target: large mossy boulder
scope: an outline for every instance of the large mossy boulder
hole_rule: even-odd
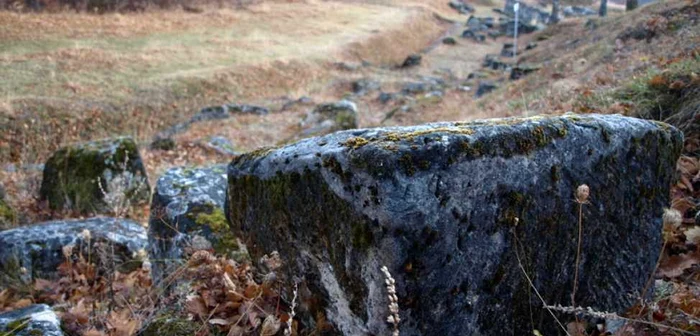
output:
[[[341,130],[353,129],[358,127],[358,113],[356,104],[347,100],[342,100],[337,102],[320,104],[313,109],[305,118],[301,124],[303,130],[302,135],[306,136],[321,135]]]
[[[7,230],[0,232],[0,286],[15,285],[19,282],[27,283],[37,278],[51,279],[56,277],[59,265],[65,260],[64,247],[69,245],[74,247],[73,251],[83,252],[85,259],[89,258],[98,265],[102,261],[110,261],[102,264],[117,265],[117,271],[128,272],[140,267],[146,251],[147,241],[146,229],[131,220],[102,217],[87,219],[77,220],[53,221]]]
[[[549,336],[562,333],[528,284],[520,264],[548,304],[571,305],[578,232],[578,207],[573,194],[581,183],[590,186],[590,203],[583,205],[582,244],[576,304],[601,311],[622,312],[633,303],[654,268],[661,246],[662,212],[669,199],[669,188],[682,143],[682,133],[665,124],[614,115],[563,116],[522,119],[499,119],[462,123],[438,123],[419,126],[345,131],[239,157],[229,165],[227,214],[233,229],[244,234],[253,260],[276,249],[285,259],[284,282],[299,278],[299,317],[305,326],[323,328],[314,321],[329,321],[328,334],[359,335],[389,335],[387,294],[381,267],[385,264],[396,280],[402,335],[481,335],[530,334],[534,328]],[[565,322],[572,316],[559,316]]]
[[[0,313],[0,336],[64,336],[61,328],[60,321],[54,311],[48,306],[44,304],[38,304],[19,309],[3,313]]]
[[[55,210],[67,209],[83,213],[110,213],[116,205],[120,207],[127,203],[135,204],[148,202],[150,195],[150,190],[145,169],[136,144],[132,138],[123,137],[121,138],[100,140],[62,148],[52,155],[45,165],[40,193],[41,199],[47,201],[50,207]]]
[[[201,168],[173,168],[165,172],[157,181],[152,201],[148,235],[149,243],[149,252],[155,278],[160,279],[182,264],[182,259],[192,252],[201,249],[213,250],[218,253],[233,257],[238,250],[238,241],[229,228],[223,209],[226,196],[227,175],[225,164]]]

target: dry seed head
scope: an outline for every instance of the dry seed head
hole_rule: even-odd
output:
[[[84,229],[81,233],[82,239],[88,241],[91,239],[91,233],[88,229]]]
[[[582,203],[582,204],[587,202],[590,195],[590,191],[589,187],[585,184],[579,185],[576,191],[576,200],[578,203]]]
[[[682,215],[678,210],[674,209],[670,209],[666,208],[668,209],[664,209],[663,218],[662,216],[664,226],[670,226],[674,228],[677,228],[681,225],[682,221]]]

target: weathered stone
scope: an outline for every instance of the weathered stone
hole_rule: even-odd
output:
[[[510,78],[512,80],[516,80],[528,75],[539,70],[541,68],[540,66],[525,64],[520,64],[515,66],[511,69]]]
[[[353,102],[346,100],[342,100],[337,102],[321,104],[308,114],[301,125],[304,130],[301,135],[307,136],[326,134],[335,131],[356,128],[358,127],[357,107]]]
[[[366,79],[362,79],[355,81],[352,85],[352,89],[354,93],[360,95],[364,95],[372,91],[380,90],[381,86],[379,82],[374,80]]]
[[[228,138],[220,136],[212,136],[204,141],[204,146],[211,149],[216,152],[220,154],[232,156],[233,155],[238,155],[240,154],[235,148],[232,142]]]
[[[229,167],[227,214],[234,231],[244,234],[254,260],[276,249],[286,260],[280,276],[286,284],[300,278],[297,317],[310,328],[319,320],[327,321],[334,327],[327,334],[362,335],[390,335],[386,293],[381,267],[386,265],[396,281],[402,335],[499,335],[528,334],[534,329],[553,336],[560,331],[528,284],[520,264],[548,304],[571,304],[578,233],[578,204],[573,200],[576,187],[586,182],[591,188],[590,202],[582,207],[582,247],[576,305],[620,313],[632,304],[654,268],[661,245],[661,214],[669,199],[669,188],[683,141],[681,132],[665,124],[614,115],[569,116],[487,120],[468,123],[439,123],[420,126],[353,130],[305,140],[276,149],[244,155],[234,160]],[[573,316],[559,316],[565,325]]]
[[[563,8],[563,15],[566,17],[577,17],[590,16],[594,16],[599,15],[597,11],[587,7],[577,6],[567,6]]]
[[[60,321],[57,316],[51,308],[44,304],[37,304],[20,309],[3,313],[0,313],[0,335],[25,336],[64,336],[61,328]]]
[[[501,51],[500,55],[504,57],[514,57],[516,52],[515,48],[513,43],[504,43],[503,47]]]
[[[483,66],[495,70],[501,70],[506,71],[511,68],[511,64],[507,62],[500,60],[499,56],[491,55],[486,55],[485,60],[484,58]]]
[[[132,138],[124,137],[120,138],[100,140],[62,148],[52,155],[45,165],[40,193],[41,200],[47,200],[49,205],[53,210],[69,209],[83,213],[108,213],[113,210],[114,202],[121,202],[127,200],[133,204],[148,202],[150,195],[150,189],[142,160],[135,142]]]
[[[29,226],[20,227],[0,232],[0,287],[9,283],[15,283],[19,281],[28,282],[36,278],[53,279],[57,274],[57,268],[64,260],[63,247],[70,245],[74,246],[76,250],[82,250],[85,258],[89,252],[93,261],[102,260],[99,258],[114,258],[114,264],[119,265],[118,270],[125,271],[132,270],[140,266],[147,243],[146,231],[143,227],[130,220],[104,217],[97,217],[81,220],[50,221]],[[97,250],[109,245],[109,255],[104,255]]]
[[[499,86],[495,82],[486,80],[483,80],[479,82],[475,95],[477,98],[482,96],[498,88]]]
[[[448,45],[456,45],[457,43],[456,39],[455,38],[450,36],[451,37],[447,37],[443,38],[442,43]]]
[[[182,259],[186,257],[196,236],[207,240],[216,252],[224,254],[236,251],[238,246],[237,241],[228,228],[223,211],[227,181],[225,164],[203,168],[172,168],[165,172],[157,181],[151,206],[151,214],[148,231],[149,251],[154,279],[158,280],[182,264]]]
[[[190,119],[190,123],[205,121],[226,119],[230,117],[234,114],[246,114],[265,115],[269,114],[269,110],[267,108],[253,105],[239,104],[224,104],[224,105],[208,107],[203,109]]]
[[[206,107],[202,109],[188,120],[177,124],[157,134],[151,144],[156,143],[161,139],[166,139],[189,129],[191,125],[200,122],[227,119],[237,114],[244,114],[265,115],[269,114],[269,110],[264,107],[254,105],[242,104],[222,104],[224,105]]]
[[[402,64],[401,67],[404,68],[416,66],[420,64],[422,60],[422,56],[418,54],[412,54],[407,57]]]
[[[172,137],[158,137],[158,136],[154,138],[150,144],[150,148],[156,150],[166,150],[164,151],[174,150],[176,147],[176,143]]]
[[[396,99],[397,94],[395,93],[389,93],[383,92],[379,94],[378,99],[382,104],[385,104],[392,100]]]
[[[455,10],[462,14],[468,14],[475,11],[475,9],[470,5],[459,0],[452,0],[449,2],[449,6]]]

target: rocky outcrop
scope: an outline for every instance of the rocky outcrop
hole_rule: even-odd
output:
[[[21,227],[0,232],[0,288],[8,282],[16,284],[20,281],[27,282],[37,278],[51,279],[57,275],[57,268],[64,260],[64,247],[70,245],[75,247],[72,251],[81,251],[85,254],[89,253],[96,262],[102,258],[114,258],[114,264],[121,265],[116,269],[124,272],[140,267],[142,260],[145,256],[147,241],[146,232],[144,228],[131,220],[102,217],[81,220],[50,221],[30,226]],[[109,256],[99,251],[109,245]]]
[[[20,309],[4,313],[0,313],[0,335],[27,336],[33,336],[37,335],[46,336],[62,336],[64,335],[61,329],[60,321],[57,316],[51,308],[44,304],[37,304]]]
[[[182,259],[193,252],[200,249],[213,250],[218,253],[232,257],[238,250],[238,241],[228,228],[223,210],[226,194],[226,168],[224,164],[205,168],[172,168],[165,172],[157,181],[151,206],[151,214],[148,231],[149,251],[154,279],[158,280],[182,264]]]
[[[353,102],[346,100],[342,100],[337,102],[320,104],[313,109],[305,118],[300,125],[305,130],[301,131],[303,136],[309,136],[326,134],[334,131],[350,129],[358,127],[358,123],[357,106]]]
[[[83,213],[108,213],[112,211],[116,202],[121,204],[128,199],[128,203],[136,204],[146,202],[150,199],[150,189],[142,160],[135,142],[132,138],[124,137],[120,138],[100,140],[62,148],[53,154],[47,162],[44,169],[40,193],[41,200],[47,201],[50,207],[55,210],[67,209]]]
[[[418,54],[412,54],[407,57],[401,65],[400,68],[405,68],[412,67],[420,65],[420,64],[422,60],[422,56]]]
[[[529,287],[520,264],[548,304],[570,305],[576,255],[578,203],[573,199],[576,188],[585,182],[590,188],[590,203],[583,205],[582,244],[576,304],[602,311],[620,312],[629,307],[654,268],[661,244],[662,210],[668,203],[669,187],[683,141],[681,132],[665,124],[614,115],[565,116],[486,120],[468,123],[439,123],[420,126],[353,130],[303,140],[294,144],[243,155],[230,163],[227,214],[234,231],[244,234],[254,260],[276,249],[286,260],[280,276],[288,284],[300,278],[297,318],[308,327],[322,320],[328,334],[361,335],[391,335],[382,265],[386,265],[396,280],[401,335],[479,335],[525,334],[536,328],[544,334],[556,334],[560,331]]]

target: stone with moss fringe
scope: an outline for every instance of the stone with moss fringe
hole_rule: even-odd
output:
[[[47,201],[52,210],[72,210],[81,213],[112,213],[116,207],[121,207],[125,204],[140,204],[148,201],[150,197],[150,190],[145,169],[136,144],[133,139],[126,137],[111,139],[105,139],[62,148],[53,154],[45,165],[40,192],[40,199]]]
[[[92,259],[93,263],[99,260],[110,261],[104,264],[115,264],[122,273],[132,271],[141,265],[142,260],[146,255],[147,238],[145,229],[140,225],[130,220],[104,217],[97,217],[88,219],[64,220],[46,222],[33,225],[20,227],[0,232],[0,287],[28,283],[37,278],[54,279],[58,274],[57,268],[64,260],[63,247],[71,244],[75,247],[74,251],[82,251],[83,257]]]
[[[60,320],[51,308],[44,304],[36,304],[24,308],[2,313],[0,313],[0,336],[64,336],[60,324]]]
[[[215,252],[232,257],[237,256],[239,251],[237,239],[230,230],[223,211],[225,201],[227,176],[225,165],[216,165],[210,167],[188,168],[180,167],[169,169],[157,181],[151,206],[148,235],[150,244],[149,248],[153,269],[154,278],[158,280],[182,264],[182,259],[186,257],[188,249],[212,248]]]
[[[386,265],[396,280],[402,335],[500,335],[527,334],[536,328],[546,335],[558,335],[559,329],[532,291],[519,267],[520,263],[548,304],[570,305],[578,234],[576,189],[581,183],[590,185],[590,203],[583,206],[583,241],[576,304],[602,311],[624,312],[636,299],[653,269],[661,247],[662,212],[669,200],[669,189],[683,142],[682,134],[671,126],[615,115],[562,116],[519,119],[498,119],[461,123],[439,123],[417,126],[353,130],[305,140],[256,155],[244,155],[233,160],[229,167],[227,214],[233,229],[244,237],[254,260],[277,249],[286,263],[279,275],[284,284],[301,278],[297,316],[306,326],[324,328],[315,321],[329,321],[328,335],[389,335],[388,302],[381,266]],[[572,317],[563,315],[558,317],[566,324]]]
[[[356,103],[346,100],[342,100],[334,103],[325,103],[317,106],[306,116],[300,125],[303,129],[302,136],[308,136],[321,135],[341,130],[353,129],[358,127],[358,115]]]

